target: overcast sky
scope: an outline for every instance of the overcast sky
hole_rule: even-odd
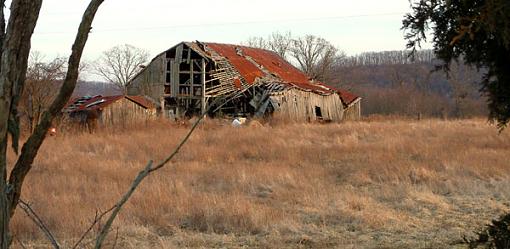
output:
[[[289,31],[296,36],[311,34],[325,38],[350,55],[366,51],[400,50],[405,48],[403,33],[400,29],[403,17],[410,9],[408,0],[305,0],[213,0],[176,1],[170,0],[106,0],[99,10],[93,25],[93,29],[85,51],[85,60],[92,60],[98,57],[102,51],[119,44],[128,44],[147,49],[154,56],[181,41],[198,41],[229,43],[239,43],[253,36],[266,36],[276,31],[284,32]],[[32,42],[33,49],[41,52],[49,57],[57,55],[68,55],[83,11],[89,2],[85,0],[44,0],[39,21]]]

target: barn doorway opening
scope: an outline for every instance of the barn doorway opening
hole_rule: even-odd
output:
[[[322,114],[321,107],[317,106],[315,106],[315,115],[317,119],[322,120]]]

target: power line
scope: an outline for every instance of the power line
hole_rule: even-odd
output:
[[[335,16],[326,17],[304,18],[279,19],[275,20],[246,21],[242,22],[227,22],[221,23],[199,24],[192,24],[176,25],[162,26],[140,27],[118,28],[104,29],[92,30],[93,33],[115,32],[132,31],[137,31],[135,32],[144,31],[161,30],[170,29],[187,28],[208,27],[221,26],[238,25],[255,24],[274,23],[297,22],[315,21],[334,20],[356,18],[374,17],[383,16],[393,16],[406,14],[403,12],[394,12],[392,13],[363,14],[357,15]],[[68,34],[73,32],[58,31],[53,32],[36,32],[35,34],[39,35],[56,34]]]

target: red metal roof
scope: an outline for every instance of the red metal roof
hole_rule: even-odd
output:
[[[269,71],[272,75],[281,79],[282,83],[286,83],[304,90],[307,90],[323,94],[339,93],[344,103],[348,105],[359,97],[340,89],[336,89],[328,86],[323,83],[316,81],[312,82],[306,74],[289,63],[276,53],[268,50],[243,46],[225,44],[211,43],[206,43],[207,47],[213,50],[221,56],[226,58],[238,71],[248,84],[253,84],[257,78],[266,76],[264,70]],[[260,68],[250,61],[251,59],[263,68]]]
[[[64,107],[64,111],[71,112],[88,110],[92,110],[101,109],[125,97],[125,98],[130,100],[147,109],[155,108],[155,105],[143,96],[126,96],[122,95],[108,96],[95,95],[97,96],[89,97],[91,96],[78,97],[68,102],[68,104]]]
[[[356,99],[360,98],[360,97],[353,94],[345,90],[337,89],[335,89],[340,95],[343,101],[348,105],[355,101]]]
[[[207,46],[212,49],[220,55],[228,60],[239,72],[247,82],[248,84],[252,84],[256,78],[263,77],[265,76],[265,73],[252,63],[245,58],[246,57],[241,56],[237,53],[236,46],[232,45],[219,44],[213,43],[207,43]]]
[[[136,103],[146,109],[155,109],[156,107],[156,105],[151,101],[145,97],[143,96],[124,96],[128,99]]]

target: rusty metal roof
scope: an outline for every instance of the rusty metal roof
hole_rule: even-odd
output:
[[[253,84],[257,78],[263,78],[269,73],[273,76],[279,78],[282,82],[306,91],[311,91],[322,94],[327,94],[338,93],[341,97],[344,103],[348,105],[355,101],[359,97],[344,90],[338,89],[328,86],[321,82],[310,80],[308,76],[285,60],[279,55],[272,51],[262,49],[236,45],[213,43],[204,43],[208,48],[213,50],[221,56],[227,59],[238,71],[248,84]]]
[[[146,97],[137,95],[138,96],[124,96],[128,99],[134,102],[142,107],[146,109],[155,109],[157,108],[156,104],[147,98]]]
[[[126,96],[122,95],[108,96],[95,95],[97,96],[84,96],[75,98],[68,102],[68,104],[64,107],[63,111],[65,112],[88,111],[92,110],[101,109],[107,106],[112,104],[121,99],[125,98],[137,104],[146,109],[152,109],[156,108],[155,104],[146,98],[142,96]]]
[[[338,93],[345,105],[349,105],[360,97],[342,89],[331,87],[321,82],[310,80],[308,76],[285,60],[273,51],[237,45],[214,43],[204,43],[196,41],[197,42],[182,42],[155,57],[154,60],[168,51],[182,44],[184,44],[191,48],[196,52],[208,59],[214,59],[208,50],[212,50],[219,55],[227,60],[232,64],[242,77],[246,83],[253,84],[259,78],[266,77],[268,73],[275,77],[280,79],[281,83],[289,85],[305,91],[312,91],[321,94],[327,94]],[[235,87],[241,88],[241,80],[234,80]],[[139,74],[145,70],[144,68]]]

